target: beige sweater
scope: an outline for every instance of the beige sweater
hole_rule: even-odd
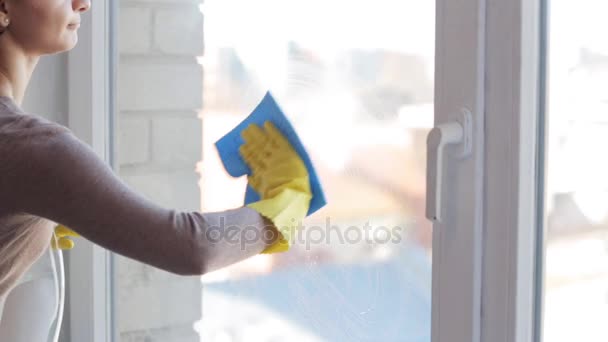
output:
[[[7,291],[44,251],[49,244],[53,228],[57,222],[66,225],[94,243],[123,255],[174,273],[184,275],[200,274],[220,268],[259,253],[274,239],[263,241],[263,232],[274,232],[271,223],[249,208],[239,208],[216,213],[182,212],[161,207],[129,188],[89,146],[80,140],[67,128],[38,116],[23,112],[11,98],[0,95],[0,297]],[[229,239],[211,240],[221,229],[226,227],[237,228],[242,233],[259,233],[260,239],[237,234]]]

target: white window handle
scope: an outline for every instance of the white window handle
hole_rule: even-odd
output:
[[[436,222],[441,222],[442,202],[443,166],[445,155],[446,146],[450,145],[461,144],[459,151],[455,156],[462,158],[467,156],[471,153],[472,133],[471,115],[468,110],[462,109],[459,119],[435,126],[429,133],[427,137],[427,186],[426,217],[430,220]]]

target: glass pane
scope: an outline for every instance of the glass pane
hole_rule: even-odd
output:
[[[605,36],[608,26],[605,16],[608,10],[608,3],[594,0],[573,1],[551,1],[549,14],[548,123],[548,156],[546,188],[546,203],[547,207],[545,285],[544,302],[544,341],[550,342],[573,341],[608,341],[608,330],[605,326],[608,312],[608,163],[601,153],[602,148],[608,145],[608,41]]]
[[[200,59],[204,69],[203,154],[201,186],[203,211],[214,211],[241,205],[246,182],[246,178],[232,179],[223,169],[213,144],[252,111],[267,90],[271,91],[300,134],[323,180],[329,204],[304,222],[303,238],[286,254],[257,256],[228,268],[204,276],[203,319],[197,326],[204,341],[430,341],[431,275],[431,225],[424,219],[426,134],[433,123],[434,1],[384,0],[370,2],[302,0],[207,0],[201,7],[205,17],[205,55]]]

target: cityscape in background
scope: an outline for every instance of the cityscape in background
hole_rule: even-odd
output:
[[[241,206],[246,180],[236,181],[225,173],[212,144],[251,112],[269,89],[301,136],[323,183],[329,205],[304,220],[305,227],[326,227],[327,220],[341,231],[369,224],[373,231],[382,227],[401,227],[403,236],[398,243],[378,243],[362,240],[358,243],[340,243],[335,235],[330,243],[296,244],[290,252],[279,255],[257,256],[239,264],[204,276],[203,317],[200,323],[201,341],[344,341],[348,340],[389,341],[430,341],[431,251],[431,224],[424,218],[426,134],[433,124],[434,3],[414,1],[380,1],[372,3],[337,1],[244,1],[208,1],[204,4],[206,52],[201,59],[205,74],[203,120],[203,171],[201,182],[203,212]]]

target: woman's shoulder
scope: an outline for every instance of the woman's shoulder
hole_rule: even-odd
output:
[[[70,129],[62,125],[47,119],[38,115],[28,114],[16,114],[12,115],[0,115],[0,144],[7,147],[10,146],[13,148],[17,146],[37,146],[45,144],[62,135],[71,133]]]
[[[0,170],[3,180],[11,179],[12,176],[24,178],[36,169],[40,168],[50,158],[56,157],[49,154],[58,154],[56,146],[58,142],[66,141],[66,137],[71,136],[71,131],[66,127],[37,115],[23,114],[17,115],[0,115],[0,159],[2,162],[0,166]]]

